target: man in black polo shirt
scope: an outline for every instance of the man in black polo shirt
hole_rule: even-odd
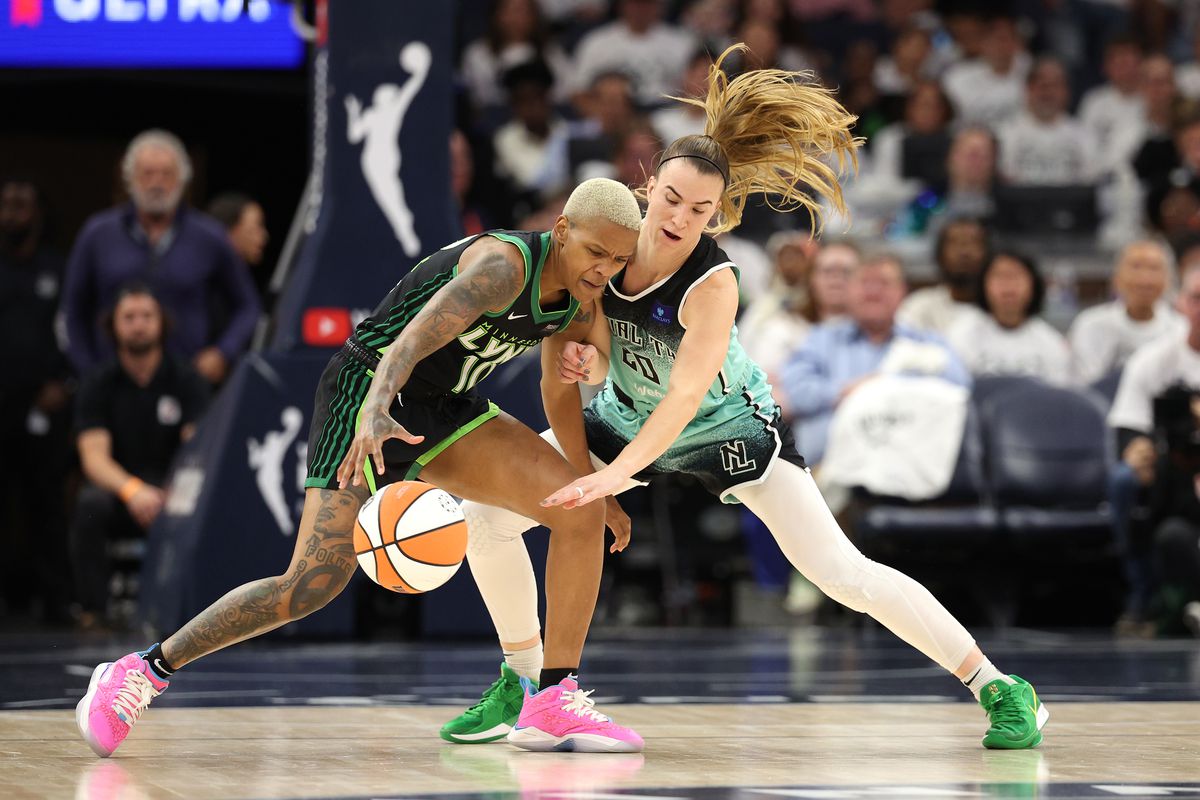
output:
[[[121,542],[127,554],[130,542],[138,542],[162,509],[164,496],[161,486],[177,448],[191,435],[210,394],[206,382],[185,361],[164,352],[165,320],[161,305],[145,285],[132,285],[118,292],[109,326],[116,357],[85,377],[77,400],[77,443],[86,482],[79,495],[70,539],[78,592],[85,626],[105,613],[112,564],[110,543]]]

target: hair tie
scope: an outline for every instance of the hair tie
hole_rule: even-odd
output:
[[[713,160],[699,154],[691,154],[681,153],[660,160],[659,167],[668,161],[680,158],[695,158],[706,162],[713,166],[723,179],[725,185],[728,186],[729,182],[729,178],[726,172]]]

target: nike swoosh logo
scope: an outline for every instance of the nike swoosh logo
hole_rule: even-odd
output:
[[[513,320],[526,317],[529,315],[523,314],[518,315],[510,313],[508,317],[509,320]]]
[[[165,674],[168,671],[163,666],[158,658],[153,659],[153,663],[156,669]]]

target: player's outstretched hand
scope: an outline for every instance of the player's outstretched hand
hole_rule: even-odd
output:
[[[617,474],[608,466],[596,472],[578,479],[541,501],[542,507],[562,506],[566,509],[571,509],[614,494],[624,484],[628,477]]]
[[[417,444],[424,440],[424,436],[411,434],[391,417],[386,408],[378,407],[372,410],[364,408],[356,432],[349,449],[338,470],[337,476],[340,488],[344,489],[351,485],[358,486],[362,484],[364,479],[363,471],[368,458],[373,460],[377,475],[384,474],[384,461],[382,451],[382,444],[390,439],[398,439],[410,444]]]
[[[558,359],[558,366],[559,378],[562,383],[588,383],[591,372],[597,362],[598,352],[593,345],[576,342],[567,342],[560,353]]]
[[[628,545],[631,537],[631,520],[621,507],[614,496],[606,497],[605,514],[605,524],[613,533],[614,541],[610,548],[610,553],[622,552]]]

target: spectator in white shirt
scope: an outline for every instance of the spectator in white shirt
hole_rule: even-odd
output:
[[[885,127],[875,134],[870,143],[871,176],[891,184],[910,178],[919,180],[922,184],[938,186],[944,183],[946,176],[945,157],[949,153],[951,138],[948,128],[953,112],[949,99],[936,81],[925,80],[916,82],[905,101],[903,120]],[[924,158],[910,157],[909,170],[906,174],[905,147],[910,138],[911,144],[923,149],[922,155],[934,156],[941,151],[941,163],[931,167]]]
[[[1027,77],[1026,109],[999,128],[1000,173],[1008,182],[1019,185],[1046,185],[1050,186],[1081,185],[1093,182],[1096,171],[1096,153],[1089,134],[1081,124],[1067,114],[1070,92],[1066,71],[1060,61],[1050,58],[1039,58]]]
[[[899,32],[893,42],[890,52],[876,61],[873,78],[876,87],[883,96],[907,96],[918,82],[932,77],[931,63],[932,43],[928,32],[914,25],[910,25]]]
[[[1148,220],[1172,243],[1189,238],[1200,228],[1200,112],[1185,106],[1178,109],[1174,119],[1172,152],[1162,150],[1157,154],[1161,161],[1157,164],[1158,176],[1147,181],[1146,208]],[[1138,157],[1147,153],[1148,145]]]
[[[641,119],[633,124],[617,143],[613,156],[613,173],[611,177],[623,184],[631,186],[644,184],[653,171],[656,157],[661,153],[664,145],[648,121]]]
[[[785,0],[737,0],[735,23],[731,28],[734,41],[745,42],[750,48],[753,54],[742,62],[742,69],[755,69],[767,67],[775,67],[792,71],[815,69],[815,61],[800,45],[804,38],[804,32]]]
[[[619,0],[617,20],[593,30],[582,39],[576,51],[576,88],[581,89],[590,85],[596,76],[607,71],[620,70],[627,72],[635,79],[637,97],[644,106],[664,104],[664,97],[678,85],[687,61],[696,44],[692,35],[675,26],[661,22],[664,0]]]
[[[988,232],[980,220],[973,218],[958,218],[946,222],[939,231],[935,252],[940,278],[939,284],[915,291],[908,295],[898,311],[898,318],[911,326],[945,335],[961,317],[978,314],[978,290],[979,276],[988,260]]]
[[[597,76],[588,91],[574,97],[582,118],[554,131],[547,146],[546,170],[537,181],[545,196],[562,191],[583,180],[582,175],[593,173],[598,165],[602,169],[609,163],[616,146],[638,118],[634,102],[632,84],[628,76],[621,72],[608,72]]]
[[[1184,319],[1163,299],[1170,282],[1170,254],[1165,246],[1156,241],[1142,240],[1129,245],[1120,253],[1113,278],[1114,300],[1085,310],[1079,314],[1071,327],[1069,335],[1076,376],[1080,383],[1091,384],[1120,368],[1138,348],[1162,336],[1180,333],[1185,329]]]
[[[1013,116],[1020,110],[1024,91],[1025,78],[1032,60],[1026,52],[1014,19],[1000,16],[989,23],[982,45],[981,59],[962,62],[949,68],[943,78],[943,84],[955,105],[958,117],[964,121],[988,125],[994,128]]]
[[[1178,97],[1173,63],[1162,54],[1152,54],[1143,59],[1139,73],[1139,91],[1143,104],[1143,113],[1136,129],[1121,129],[1120,137],[1113,145],[1113,154],[1129,159],[1139,179],[1145,184],[1154,184],[1165,178],[1175,163],[1175,151],[1172,133]]]
[[[714,52],[721,52],[732,43],[731,33],[735,27],[737,11],[732,0],[692,0],[680,11],[678,19],[680,26],[691,32],[698,40],[711,46]]]
[[[651,116],[651,123],[660,139],[665,142],[670,143],[683,136],[703,133],[706,116],[703,106],[673,102],[667,106],[654,112]],[[703,99],[707,91],[707,75],[713,63],[712,55],[705,48],[699,48],[693,52],[683,76],[681,86],[672,92],[675,96],[693,99]]]
[[[777,233],[767,244],[776,249],[777,278],[770,291],[751,304],[742,320],[738,322],[740,340],[753,360],[764,368],[773,387],[781,386],[781,370],[791,355],[803,345],[813,327],[821,323],[840,320],[848,313],[850,277],[862,262],[862,254],[857,244],[850,239],[832,240],[820,245],[806,233]],[[778,402],[784,401],[777,387],[773,394]]]
[[[548,67],[542,61],[533,61],[510,68],[504,75],[504,84],[508,92],[513,119],[498,130],[493,138],[497,173],[510,181],[520,192],[539,191],[543,188],[539,182],[546,169],[551,137],[566,126],[553,112],[550,95],[553,78]]]
[[[1134,36],[1122,35],[1109,40],[1104,49],[1104,72],[1108,82],[1088,91],[1082,98],[1078,113],[1079,120],[1089,132],[1100,156],[1100,169],[1112,169],[1128,159],[1129,153],[1122,152],[1113,146],[1137,137],[1145,111],[1144,103],[1140,90],[1141,46]]]
[[[733,55],[728,61],[730,73],[736,75],[753,70],[778,68],[781,42],[779,33],[772,24],[757,18],[748,18],[741,21],[734,30],[734,41],[745,45],[745,49]]]
[[[1001,251],[993,255],[980,276],[979,305],[985,313],[965,315],[955,322],[948,334],[949,342],[973,375],[1026,375],[1059,384],[1071,383],[1069,349],[1064,337],[1038,316],[1045,295],[1045,285],[1032,259],[1011,252]]]
[[[1178,66],[1176,73],[1176,81],[1180,92],[1184,97],[1194,100],[1200,100],[1200,26],[1196,26],[1192,37],[1191,60]]]
[[[499,107],[505,104],[506,94],[500,82],[506,69],[536,59],[544,61],[551,71],[553,96],[556,100],[565,99],[567,90],[566,79],[570,72],[570,61],[561,48],[550,40],[548,29],[535,0],[493,0],[487,32],[483,37],[468,44],[462,53],[461,74],[470,95],[477,105]]]
[[[953,139],[947,161],[947,184],[943,193],[945,212],[949,217],[970,216],[986,219],[991,217],[995,212],[994,190],[997,182],[996,141],[988,129],[981,127],[967,127],[958,131]]]
[[[1200,390],[1200,261],[1191,261],[1183,265],[1178,309],[1186,320],[1186,332],[1162,336],[1138,349],[1130,358],[1123,371],[1117,393],[1107,419],[1109,427],[1115,430],[1121,459],[1110,472],[1109,498],[1112,508],[1113,530],[1128,587],[1128,593],[1118,631],[1127,626],[1137,626],[1145,620],[1153,587],[1153,574],[1150,561],[1150,533],[1136,524],[1133,511],[1140,498],[1144,499],[1155,479],[1155,466],[1158,456],[1152,437],[1154,426],[1153,401],[1168,388],[1178,384]]]
[[[768,240],[766,250],[772,264],[772,275],[766,291],[746,307],[745,312],[738,321],[739,339],[751,358],[770,375],[803,339],[811,323],[804,315],[814,258],[820,248],[816,240],[804,232],[779,232]]]
[[[947,4],[943,17],[945,30],[949,33],[951,41],[950,45],[941,47],[945,51],[939,57],[939,61],[943,66],[943,70],[955,64],[981,59],[988,30],[988,21],[982,11],[982,4]]]

